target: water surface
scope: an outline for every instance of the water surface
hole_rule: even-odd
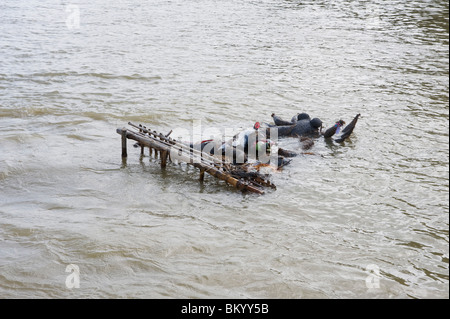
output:
[[[449,143],[449,64],[448,2],[444,1],[311,1],[283,0],[243,1],[233,0],[153,1],[7,1],[0,3],[0,296],[4,298],[449,298]],[[286,118],[303,111],[322,119],[327,127],[341,118],[349,122],[358,112],[363,115],[351,139],[341,145],[317,140],[311,154],[302,154],[272,180],[279,188],[262,196],[243,194],[209,177],[200,185],[196,169],[171,165],[162,172],[156,159],[139,157],[139,150],[130,147],[126,163],[120,158],[120,136],[114,131],[132,121],[168,133],[171,129],[192,130],[194,120],[205,129],[239,132],[257,121],[270,121],[272,112]],[[66,267],[74,264],[80,268],[80,288],[68,289]],[[284,147],[301,152],[298,140],[280,140]]]

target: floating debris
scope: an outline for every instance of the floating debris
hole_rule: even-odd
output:
[[[122,136],[122,158],[128,157],[127,142],[128,139],[136,141],[135,146],[141,147],[141,155],[144,155],[144,149],[148,147],[150,155],[160,159],[162,169],[166,168],[167,162],[175,160],[179,162],[183,162],[193,166],[200,170],[200,181],[204,180],[205,173],[224,181],[239,190],[259,194],[265,194],[264,188],[276,189],[276,186],[269,181],[268,174],[263,174],[259,172],[259,166],[248,163],[242,164],[234,164],[226,161],[225,157],[214,156],[195,148],[191,145],[176,140],[169,137],[170,133],[164,134],[149,129],[142,125],[135,125],[129,121],[130,128],[121,128],[117,129],[117,133]]]

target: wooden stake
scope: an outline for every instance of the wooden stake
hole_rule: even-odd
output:
[[[177,155],[177,160],[190,164],[217,178],[222,180],[240,190],[245,190],[259,194],[264,194],[264,191],[254,186],[244,183],[228,174],[215,167],[212,163],[193,163],[192,154],[184,154],[182,152]],[[158,151],[161,152],[161,167],[165,167],[169,153],[174,146],[176,150],[185,146],[166,144],[160,140],[148,138],[139,133],[135,133],[131,131],[127,131],[126,129],[117,129],[117,133],[122,134],[123,143],[125,140],[125,149],[122,150],[126,152],[126,139],[128,138],[134,140],[147,147],[154,148],[157,157]]]
[[[122,139],[122,157],[125,158],[128,156],[127,153],[127,130],[128,129],[124,128],[121,133]]]
[[[204,180],[205,175],[205,171],[204,169],[200,169],[200,179],[199,177],[200,182],[203,182]]]
[[[141,156],[144,156],[144,147],[145,146],[141,145]],[[143,129],[140,129],[139,132],[142,133],[143,133]],[[141,123],[139,126],[142,127]]]
[[[166,168],[168,155],[168,151],[162,151],[160,152],[161,154],[161,168],[164,169]]]

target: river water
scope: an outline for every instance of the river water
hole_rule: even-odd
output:
[[[112,1],[3,0],[0,4],[0,298],[449,298],[449,44],[448,1],[408,1],[192,0]],[[341,118],[349,122],[357,113],[363,114],[351,138],[341,145],[317,139],[309,154],[300,154],[291,164],[271,177],[278,188],[261,196],[242,193],[210,177],[200,184],[197,169],[171,164],[162,172],[158,160],[144,156],[129,143],[129,158],[122,162],[120,137],[115,131],[132,120],[162,132],[213,129],[220,132],[238,132],[252,126],[255,121],[270,122],[272,112],[289,119],[298,112],[307,112],[329,126]],[[284,147],[301,153],[299,141],[293,138],[279,141]]]

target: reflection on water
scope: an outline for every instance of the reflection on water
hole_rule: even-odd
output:
[[[448,197],[449,183],[448,108],[449,96],[448,3],[444,1],[240,1],[154,1],[148,4],[137,1],[10,1],[0,4],[0,262],[0,295],[7,298],[63,297],[140,298],[448,298]],[[195,120],[205,131],[236,132],[252,126],[256,121],[269,122],[273,112],[287,119],[302,111],[321,118],[327,127],[342,118],[348,122],[359,112],[363,115],[351,139],[342,145],[318,139],[311,151],[295,158],[291,164],[272,177],[278,189],[260,197],[240,193],[210,178],[200,185],[196,169],[172,163],[162,172],[158,160],[139,156],[139,150],[130,147],[129,159],[123,162],[120,156],[120,139],[115,130],[131,121],[165,132],[191,130]],[[67,265],[77,265],[80,270],[80,289],[66,288]],[[295,139],[284,139],[279,142],[285,148],[301,152],[301,144]]]

